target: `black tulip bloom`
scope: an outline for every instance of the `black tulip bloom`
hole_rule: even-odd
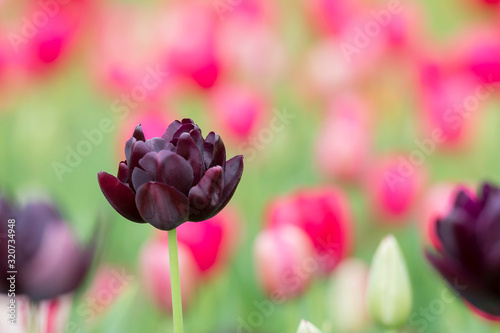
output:
[[[198,222],[211,218],[223,209],[232,197],[240,181],[243,170],[243,156],[239,155],[227,161],[224,143],[218,134],[211,132],[204,139],[200,128],[190,119],[185,119],[170,124],[163,136],[146,140],[140,124],[136,128],[132,137],[127,142],[125,148],[126,160],[119,164],[117,178],[103,171],[98,174],[99,185],[104,195],[113,208],[124,217],[132,221],[140,223],[147,222],[160,230],[172,230],[187,221]]]
[[[441,274],[452,288],[467,302],[482,313],[496,317],[500,316],[500,189],[490,184],[484,184],[475,199],[461,191],[457,196],[453,208],[449,215],[437,221],[436,227],[438,237],[442,245],[437,254],[427,253],[428,260]]]
[[[46,202],[31,202],[21,208],[16,207],[9,203],[4,197],[0,197],[0,293],[9,294],[10,282],[7,278],[12,277],[10,271],[15,271],[15,295],[24,295],[33,301],[39,301],[56,297],[74,291],[81,283],[90,267],[94,253],[92,245],[87,248],[81,246],[67,224],[53,205]],[[9,232],[10,227],[8,223],[9,219],[14,219],[14,233]]]

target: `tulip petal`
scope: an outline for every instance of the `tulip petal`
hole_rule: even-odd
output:
[[[441,220],[436,223],[436,228],[437,234],[441,241],[443,246],[443,249],[448,255],[452,256],[461,261],[471,269],[477,269],[481,263],[481,254],[476,244],[474,233],[474,226],[469,223],[469,217],[467,212],[459,208],[455,208],[448,216],[445,220]]]
[[[146,141],[146,144],[150,150],[155,152],[159,152],[163,150],[173,150],[174,146],[168,141],[162,138],[153,138],[151,139]]]
[[[137,141],[132,147],[130,159],[128,160],[129,172],[129,176],[138,165],[139,167],[139,162],[146,154],[150,152],[150,150],[146,143],[142,141]]]
[[[215,134],[214,143],[213,142],[214,147],[212,157],[211,163],[210,163],[209,167],[214,167],[212,166],[220,165],[225,171],[226,157],[226,152],[224,144],[222,140],[218,134]]]
[[[222,195],[223,189],[223,172],[222,167],[216,165],[215,167],[208,169],[205,174],[196,186],[192,188],[189,192],[190,213],[189,220],[195,222],[204,220],[211,216],[213,212],[218,205]]]
[[[201,131],[198,127],[197,127],[192,130],[189,133],[193,140],[196,144],[201,154],[204,150],[204,140]]]
[[[214,145],[212,143],[205,141],[204,144],[203,154],[203,158],[205,166],[205,168],[209,168],[209,167],[211,163],[214,149]]]
[[[133,172],[131,177],[133,185],[136,190],[146,183],[153,181],[155,181],[154,176],[147,172],[139,168],[135,168]]]
[[[478,217],[475,228],[476,228],[476,233],[479,238],[478,242],[483,250],[484,253],[488,253],[495,245],[500,239],[500,223],[497,222],[500,221],[500,210],[497,208],[500,207],[500,195],[496,195],[492,194],[489,198],[484,204],[484,206],[481,212]]]
[[[125,149],[125,153],[127,161],[130,161],[130,158],[132,147],[137,141],[146,141],[145,138],[142,128],[141,124],[140,124],[138,125],[137,125],[132,136],[126,143]]]
[[[221,199],[219,205],[215,211],[212,216],[214,216],[224,208],[230,200],[234,194],[239,183],[241,179],[243,170],[243,155],[238,155],[227,161],[225,170],[224,179],[224,188]]]
[[[170,142],[173,138],[174,135],[181,126],[181,122],[180,122],[177,120],[173,121],[168,127],[166,131],[163,135],[162,138]]]
[[[104,195],[112,207],[125,218],[134,222],[143,223],[144,222],[135,204],[135,192],[125,184],[120,182],[117,178],[105,172],[100,172],[98,175],[98,179],[100,187]]]
[[[454,289],[460,296],[464,298],[475,307],[486,313],[496,316],[500,316],[500,294],[483,286],[479,278],[468,273],[464,269],[457,261],[449,257],[441,258],[431,253],[427,252],[426,253],[427,258],[437,271],[439,271],[448,283],[450,287]]]
[[[179,138],[177,144],[176,153],[181,156],[188,161],[192,168],[194,177],[193,184],[197,184],[200,180],[205,170],[205,166],[202,162],[202,158],[201,153],[192,136],[187,133],[183,133]]]
[[[159,153],[159,173],[157,179],[159,181],[175,187],[175,188],[187,195],[193,184],[194,176],[193,170],[189,162],[187,161],[181,156],[175,153],[168,151],[163,151]]]
[[[137,193],[136,200],[137,206],[144,220],[160,230],[172,230],[187,220],[189,212],[189,202],[187,197],[175,188],[169,185],[156,182],[149,182],[140,187]]]
[[[125,183],[127,183],[129,179],[129,169],[126,163],[126,161],[121,161],[123,162],[120,162],[118,171],[117,176],[120,182]]]
[[[139,162],[140,166],[152,176],[154,180],[163,183],[173,186],[183,193],[187,195],[193,183],[194,176],[193,171],[189,162],[179,155],[170,151],[162,151],[158,153],[152,152],[145,155]]]

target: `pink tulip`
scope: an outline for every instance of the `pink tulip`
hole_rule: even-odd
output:
[[[227,265],[237,247],[240,231],[239,229],[241,224],[239,215],[235,209],[227,206],[224,210],[214,217],[201,223],[185,223],[177,229],[178,241],[189,250],[194,260],[199,271],[197,274],[201,277],[210,277],[224,269]],[[160,232],[158,235],[163,242],[167,243],[167,238],[165,232]]]
[[[326,98],[330,98],[333,90],[333,92],[342,88],[347,84],[355,82],[358,75],[358,70],[355,66],[349,65],[348,61],[345,56],[340,47],[340,43],[338,39],[328,38],[324,38],[310,48],[304,61],[304,74],[305,78],[304,83],[300,85],[300,91],[304,91],[309,94],[315,95],[319,95]]]
[[[440,249],[441,245],[436,232],[436,224],[437,220],[449,214],[453,207],[457,192],[461,190],[465,190],[469,196],[476,197],[473,191],[467,187],[444,183],[442,184],[438,184],[431,187],[424,196],[419,211],[421,224],[420,224],[425,243],[431,243],[435,248]]]
[[[397,156],[390,156],[382,159],[376,163],[368,175],[367,190],[373,209],[377,214],[383,223],[399,223],[404,222],[408,215],[412,210],[422,188],[424,180],[424,166],[411,164],[413,154],[401,154]]]
[[[11,27],[11,31],[15,32],[16,36],[10,35],[9,39],[16,65],[26,74],[39,73],[44,71],[64,59],[67,53],[74,47],[81,32],[82,25],[86,23],[90,12],[89,1],[81,0],[62,5],[56,2],[43,9],[37,1],[30,2],[26,11],[23,16],[26,20],[20,20],[16,25]]]
[[[266,225],[271,228],[287,225],[294,225],[306,232],[315,247],[315,254],[318,259],[319,273],[327,273],[332,271],[336,266],[349,252],[351,248],[351,234],[353,226],[350,209],[347,200],[340,190],[333,188],[314,188],[297,191],[293,194],[273,200],[268,210]]]
[[[266,116],[267,106],[264,97],[258,92],[251,88],[243,86],[225,84],[214,89],[211,96],[211,111],[217,120],[217,125],[221,126],[221,131],[229,137],[237,141],[242,141],[248,139],[251,135],[255,134],[255,132],[263,122]]]
[[[140,123],[143,131],[147,137],[161,137],[172,120],[171,116],[165,112],[161,112],[158,108],[151,106],[148,106],[140,109],[136,113],[131,110],[124,114],[123,124],[120,124],[118,135],[116,140],[118,156],[122,159],[124,157],[123,142],[126,142],[131,136],[135,127]]]
[[[166,46],[165,65],[169,70],[173,76],[179,76],[190,80],[195,83],[200,87],[206,89],[212,87],[218,79],[221,65],[217,54],[215,37],[216,31],[216,13],[212,7],[196,1],[188,1],[186,2],[178,2],[166,8],[161,19],[162,24],[160,28],[162,35],[160,40],[161,44]]]
[[[172,307],[171,287],[169,261],[168,244],[160,240],[152,240],[143,247],[140,258],[140,271],[144,289],[147,295],[156,305],[167,313],[171,313]],[[181,243],[178,244],[179,266],[182,301],[184,307],[188,306],[194,295],[198,284],[198,269],[195,261],[188,247]]]
[[[258,22],[266,22],[275,19],[276,13],[276,9],[271,2],[263,0],[230,1],[220,0],[215,0],[212,4],[217,14],[223,25],[227,24],[230,21],[240,21],[247,24],[250,24]]]
[[[351,22],[352,18],[360,12],[362,7],[361,3],[359,1],[337,0],[305,0],[304,3],[309,14],[311,23],[315,25],[321,32],[329,34],[337,34],[346,29],[347,25]]]
[[[94,33],[94,49],[92,53],[91,64],[92,71],[101,89],[107,92],[132,94],[134,89],[147,88],[147,99],[155,100],[163,96],[167,88],[169,89],[178,83],[166,67],[164,55],[168,47],[162,39],[164,34],[160,25],[163,13],[158,7],[150,8],[140,6],[117,4],[100,7],[95,23],[97,27]]]
[[[500,34],[496,28],[490,27],[478,27],[465,32],[461,34],[457,43],[453,46],[456,51],[452,56],[453,62],[456,62],[457,69],[470,72],[476,76],[480,82],[488,84],[500,82]]]
[[[316,162],[319,168],[322,173],[333,178],[345,180],[356,180],[362,175],[365,169],[370,149],[371,137],[370,139],[369,119],[371,111],[369,106],[363,101],[361,97],[354,94],[343,94],[333,98],[320,130],[315,149]]]
[[[270,90],[286,73],[289,63],[284,43],[273,26],[259,21],[248,22],[244,20],[232,20],[220,26],[217,35],[217,46],[221,61],[225,72],[231,73],[231,77],[237,77],[239,81],[248,82],[254,86]],[[240,38],[243,34],[245,38]]]
[[[447,68],[443,65],[431,60],[423,62],[420,71],[420,94],[424,132],[425,136],[435,141],[437,147],[462,144],[470,140],[474,129],[477,116],[484,102],[491,95],[491,90],[464,72],[457,72]]]
[[[290,225],[284,225],[282,226],[263,230],[255,239],[253,251],[255,265],[259,283],[264,292],[271,297],[282,300],[297,296],[304,292],[313,277],[318,265],[314,252],[314,246],[305,232],[298,228]]]
[[[81,309],[84,309],[85,321],[92,321],[100,317],[104,316],[107,311],[114,305],[125,292],[136,278],[135,276],[128,272],[125,268],[111,265],[104,265],[99,267],[92,280],[92,283],[86,292],[84,297],[85,305],[80,305]]]

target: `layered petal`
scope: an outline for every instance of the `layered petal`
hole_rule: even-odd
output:
[[[223,184],[224,180],[222,167],[216,166],[207,170],[205,174],[198,184],[189,191],[189,197],[190,211],[189,220],[195,222],[205,220],[212,216],[214,211],[219,204],[223,191]]]
[[[178,190],[172,186],[166,184],[155,182],[149,182],[140,187],[137,192],[136,203],[141,216],[146,221],[155,227],[162,230],[173,230],[181,224],[187,221],[189,214],[189,205],[188,198]]]
[[[131,188],[125,184],[120,182],[117,178],[105,172],[100,172],[98,175],[98,179],[100,187],[104,195],[112,207],[120,214],[124,217],[134,222],[143,223],[144,222],[135,204],[135,194]]]
[[[230,200],[234,194],[239,183],[241,179],[243,171],[243,155],[238,155],[227,161],[224,174],[224,187],[220,201],[219,205],[214,212],[212,216],[215,215],[223,209],[227,204]]]
[[[193,183],[194,185],[198,183],[202,176],[205,171],[205,166],[202,157],[201,152],[198,147],[191,135],[187,133],[184,133],[179,137],[176,149],[176,153],[181,156],[188,161],[193,171],[193,177],[194,175]]]
[[[459,262],[450,257],[441,258],[427,251],[426,256],[435,269],[439,271],[451,288],[473,306],[493,316],[500,316],[500,295],[484,285],[479,276],[472,274],[462,267]]]

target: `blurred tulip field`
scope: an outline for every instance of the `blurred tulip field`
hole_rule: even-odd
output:
[[[191,222],[194,212],[177,224],[178,256],[185,333],[261,333],[452,332],[481,333],[500,332],[500,189],[500,30],[500,0],[310,0],[288,1],[240,0],[0,0],[0,261],[0,333],[173,332],[171,277],[167,228],[156,225],[144,211],[154,207],[172,218],[171,206],[157,208],[158,191],[139,201],[144,188],[164,176],[178,194],[185,175],[178,165],[189,165],[189,184],[182,197],[196,195],[204,172],[224,172],[218,195],[210,182],[212,209],[196,216],[202,222]],[[142,144],[151,155],[186,158],[167,171],[161,161],[154,166],[167,174],[144,180],[132,173],[136,142],[163,137]],[[192,160],[178,152],[186,135],[201,152],[202,168],[192,173]],[[13,272],[8,255],[16,254],[18,272]],[[198,128],[185,118],[196,122],[205,139],[195,143]],[[239,158],[243,154],[244,169],[238,186]],[[145,164],[135,161],[135,168],[146,174]],[[16,237],[15,249],[6,246]],[[15,285],[7,278],[16,273]],[[16,299],[15,311],[8,307]]]

